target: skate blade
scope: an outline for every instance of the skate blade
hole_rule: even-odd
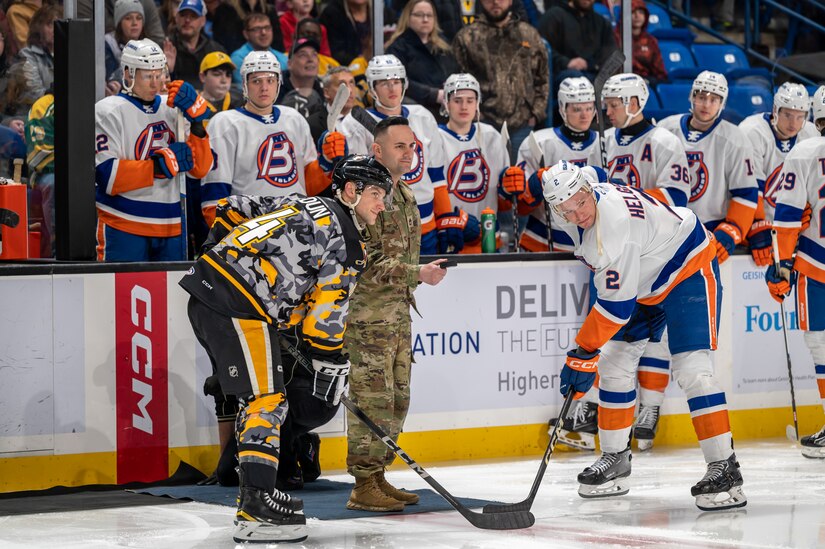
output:
[[[805,446],[801,446],[801,452],[804,457],[811,459],[825,459],[825,447],[816,448]]]
[[[714,494],[701,494],[696,496],[696,504],[698,508],[704,511],[716,511],[744,507],[747,503],[747,499],[740,486],[735,486],[726,492],[722,492]]]
[[[630,484],[628,477],[625,477],[612,480],[600,485],[590,485],[580,484],[578,494],[583,498],[590,499],[610,497],[624,495],[629,492]]]
[[[644,452],[648,451],[652,449],[654,444],[654,439],[641,439],[637,438],[636,440],[638,449],[639,451]]]
[[[595,435],[584,433],[572,432],[564,430],[560,430],[558,442],[564,445],[575,449],[587,451],[595,451],[596,447],[595,442]],[[552,437],[552,429],[549,430],[550,433]]]
[[[235,542],[244,543],[295,543],[300,542],[306,539],[308,534],[308,530],[306,525],[275,525],[259,522],[243,521],[239,521],[233,532],[233,538]]]

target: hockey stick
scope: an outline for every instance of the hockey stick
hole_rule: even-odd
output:
[[[375,129],[377,122],[364,108],[356,105],[350,111],[351,116],[358,122],[373,136]]]
[[[526,499],[520,502],[509,504],[487,504],[482,511],[493,515],[511,513],[516,511],[529,512],[542,481],[551,457],[558,440],[563,419],[567,417],[574,398],[575,391],[571,390],[568,391],[559,414],[559,419],[556,423],[550,436],[550,440],[546,449],[530,491]]]
[[[512,240],[512,252],[518,252],[518,226],[519,222],[518,218],[517,195],[513,195],[512,200],[512,214],[513,218],[512,227],[513,231]],[[511,142],[506,120],[504,121],[501,128],[500,133],[508,155],[510,154]]]
[[[786,425],[786,437],[793,442],[799,442],[799,436],[797,410],[791,360],[790,357],[784,302],[784,298],[780,303],[781,321],[789,380],[793,418],[794,426]],[[776,230],[771,230],[772,242],[772,249],[775,269],[778,277],[780,270],[780,258],[778,240]]]
[[[481,529],[503,530],[522,529],[531,527],[535,522],[534,516],[528,510],[516,510],[494,514],[486,514],[472,511],[457,500],[442,486],[430,476],[424,468],[418,464],[353,402],[345,395],[341,395],[341,403],[362,422],[392,451],[423,479],[469,522],[474,526]],[[283,338],[279,338],[282,347],[286,348],[300,365],[314,374],[313,368],[305,356],[301,354],[293,344]]]
[[[187,219],[187,193],[185,172],[181,170],[176,176],[180,194],[181,222],[181,236],[182,240],[181,261],[188,261],[188,242]],[[176,119],[176,137],[178,141],[185,142],[185,135],[184,114],[179,110],[177,110]]]
[[[531,131],[527,138],[529,150],[538,163],[538,168],[536,174],[538,177],[538,170],[545,167],[544,164],[545,161],[543,152],[533,131]],[[548,251],[553,251],[552,241],[551,222],[552,217],[549,205],[542,195],[542,200],[544,211],[547,236]]]
[[[598,135],[601,158],[602,169],[608,171],[608,165],[607,152],[605,146],[605,127],[604,116],[601,97],[603,88],[607,80],[622,68],[625,58],[624,54],[619,50],[614,50],[602,66],[594,81],[594,89],[597,109],[598,127]]]

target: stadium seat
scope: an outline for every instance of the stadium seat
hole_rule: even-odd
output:
[[[606,5],[601,2],[596,1],[593,6],[594,11],[608,20],[611,20],[609,9]]]
[[[672,28],[670,16],[666,10],[660,6],[652,3],[647,3],[647,7],[649,12],[649,17],[647,30],[652,33],[660,29],[668,29]]]
[[[730,87],[729,97],[727,103],[726,110],[730,109],[743,118],[759,112],[766,112],[771,110],[773,98],[770,91],[759,85],[743,84],[735,84]]]
[[[751,68],[744,50],[737,46],[728,44],[693,44],[692,48],[697,64],[705,69],[724,74],[730,81],[745,77],[755,77],[763,79],[768,88],[772,87],[772,74],[765,68]]]
[[[689,97],[692,83],[663,83],[658,85],[657,91],[661,105],[661,109],[677,113],[688,112],[690,105]]]
[[[682,42],[672,41],[660,41],[659,44],[665,68],[668,74],[669,79],[673,81],[686,80],[692,80],[698,74],[699,70],[689,47]]]

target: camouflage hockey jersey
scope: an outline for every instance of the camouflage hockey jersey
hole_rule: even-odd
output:
[[[219,202],[215,233],[229,232],[200,258],[179,283],[186,291],[220,314],[235,318],[258,319],[283,328],[302,323],[303,337],[314,356],[335,357],[342,349],[350,298],[360,275],[366,265],[366,255],[361,237],[350,216],[335,200],[321,197],[292,197],[231,196]]]

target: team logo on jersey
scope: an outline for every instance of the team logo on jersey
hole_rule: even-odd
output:
[[[290,187],[299,181],[298,165],[293,145],[284,132],[278,132],[267,136],[259,148],[257,154],[258,179],[262,179],[277,187]]]
[[[419,182],[424,175],[425,170],[425,166],[423,148],[421,141],[416,137],[415,140],[416,145],[411,165],[412,166],[411,170],[402,176],[402,179],[408,186]]]
[[[467,202],[478,202],[486,197],[490,183],[490,170],[479,148],[461,151],[451,162],[447,171],[448,191],[455,195],[461,200]]]
[[[641,187],[641,178],[638,170],[633,163],[633,154],[628,155],[621,155],[614,158],[608,163],[609,178],[617,178],[623,181],[627,185],[639,188]]]
[[[780,174],[782,170],[784,163],[780,163],[770,174],[765,181],[764,198],[765,202],[769,204],[772,208],[776,208],[776,196],[781,186]]]
[[[699,151],[694,152],[690,151],[686,152],[689,169],[692,170],[693,175],[691,178],[691,193],[689,198],[689,202],[694,202],[700,198],[706,191],[708,187],[709,177],[709,170],[703,160],[703,152]]]
[[[168,147],[168,145],[176,141],[174,134],[164,120],[147,125],[140,133],[135,143],[134,156],[136,160],[145,160],[149,158],[152,153],[160,149]]]

